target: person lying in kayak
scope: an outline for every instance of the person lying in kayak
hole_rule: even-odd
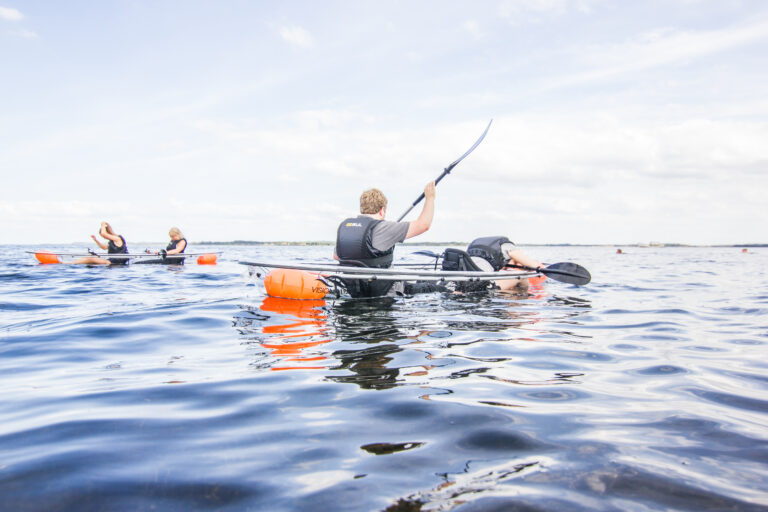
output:
[[[543,267],[542,263],[530,257],[516,247],[507,237],[499,236],[477,238],[466,248],[475,263],[483,270],[503,271],[505,267],[518,265],[533,268]],[[527,278],[513,279],[494,281],[495,285],[502,290],[524,290],[528,288],[529,282],[528,277]]]
[[[453,249],[447,249],[443,256],[443,270],[487,271],[502,271],[509,266],[518,265],[534,268],[543,267],[542,263],[530,257],[516,247],[507,237],[501,236],[480,237],[471,242],[465,251]],[[529,284],[528,278],[522,277],[518,279],[506,279],[492,282],[499,290],[526,290]],[[460,283],[457,287],[457,291],[476,291],[487,288],[488,282],[478,282],[476,283]]]
[[[101,222],[99,235],[107,241],[106,244],[97,239],[95,235],[90,235],[94,241],[102,250],[106,250],[108,254],[128,254],[127,244],[123,236],[116,234],[110,224],[106,222]],[[77,259],[71,263],[76,264],[105,265],[124,265],[128,263],[129,258],[110,257],[105,259],[99,256],[92,256]]]
[[[173,263],[184,264],[184,256],[171,257],[175,255],[181,255],[185,250],[187,246],[187,241],[178,227],[172,227],[169,231],[170,242],[166,248],[159,251],[155,251],[153,254],[162,255],[163,260],[167,260],[168,263]],[[146,252],[151,253],[148,249]]]
[[[387,199],[381,191],[375,188],[364,191],[360,197],[360,215],[346,219],[338,226],[334,258],[344,265],[361,266],[379,268],[389,268],[392,264],[395,245],[429,230],[434,216],[435,200],[435,182],[429,182],[424,189],[425,201],[419,217],[412,222],[394,222],[385,220],[387,205]],[[390,281],[345,280],[347,291],[354,297],[372,297],[404,293],[403,283]]]

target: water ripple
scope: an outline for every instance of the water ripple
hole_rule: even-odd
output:
[[[264,297],[263,286],[236,263],[237,259],[318,261],[328,257],[329,247],[225,246],[218,266],[165,267],[146,265],[117,269],[35,264],[18,246],[0,249],[0,381],[5,397],[0,403],[0,510],[484,510],[768,510],[768,436],[766,296],[768,254],[756,250],[735,276],[729,269],[734,256],[729,248],[639,248],[617,259],[604,247],[531,247],[545,261],[577,261],[591,269],[596,282],[582,289],[549,281],[522,294],[431,294],[401,299],[289,301]],[[401,256],[410,261],[421,261],[408,247]]]

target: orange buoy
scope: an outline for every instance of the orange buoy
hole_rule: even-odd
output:
[[[197,263],[200,265],[215,265],[217,261],[217,255],[212,253],[210,254],[203,254],[197,257]]]
[[[264,280],[264,283],[267,294],[274,297],[293,299],[321,299],[328,293],[328,289],[326,285],[318,279],[318,274],[301,270],[289,269],[274,269],[267,274]]]
[[[38,261],[43,264],[57,264],[61,262],[56,254],[45,252],[38,252],[34,254]]]

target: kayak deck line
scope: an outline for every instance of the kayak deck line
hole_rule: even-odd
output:
[[[361,279],[403,281],[415,280],[434,281],[487,281],[525,278],[541,275],[536,271],[514,272],[455,271],[434,270],[427,268],[420,270],[408,270],[397,268],[389,268],[385,269],[326,264],[305,264],[273,263],[238,261],[238,263],[248,266],[269,269],[286,269],[306,271],[316,273],[322,276],[333,276],[348,279]]]
[[[66,257],[96,257],[107,258],[114,257],[140,259],[141,258],[155,258],[162,257],[162,254],[148,253],[128,253],[122,254],[116,253],[112,254],[106,253],[75,253],[44,251],[25,251],[25,253],[34,255],[39,254],[47,254]],[[207,255],[212,254],[220,255],[221,252],[204,252],[199,253],[188,253],[172,254],[165,256],[168,258],[178,258]]]

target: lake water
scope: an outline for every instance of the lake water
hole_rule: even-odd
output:
[[[263,286],[237,260],[318,261],[329,256],[331,247],[224,246],[203,248],[223,251],[218,265],[173,267],[140,264],[121,269],[39,264],[20,246],[0,246],[0,509],[4,511],[115,510],[423,511],[570,510],[768,510],[768,249],[706,248],[626,248],[621,256],[611,247],[525,247],[528,253],[546,262],[574,261],[590,269],[594,282],[583,288],[550,281],[524,295],[496,294],[463,296],[432,294],[397,299],[300,302],[265,298]],[[395,254],[412,262],[419,247],[400,247]],[[83,247],[61,246],[47,249],[82,251]]]

